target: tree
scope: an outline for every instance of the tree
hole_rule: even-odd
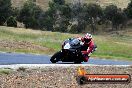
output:
[[[25,2],[21,10],[20,11],[18,18],[19,21],[24,23],[26,28],[39,28],[39,20],[38,20],[40,15],[43,11],[41,8],[31,1],[30,0],[26,2]]]
[[[86,9],[87,13],[87,18],[90,20],[88,20],[91,26],[92,32],[93,33],[95,33],[96,28],[97,30],[96,25],[103,15],[103,12],[101,7],[99,6],[101,5],[94,4],[90,3],[92,4],[88,4]]]
[[[127,18],[125,13],[120,9],[116,6],[114,5],[110,5],[106,7],[104,11],[106,21],[110,21],[112,25],[112,29],[113,31],[115,27],[116,30],[119,29],[119,25],[121,24],[125,24],[123,23],[126,22]]]
[[[60,8],[61,14],[62,15],[69,19],[71,18],[71,9],[69,5],[68,4],[64,4],[66,5],[62,5]]]
[[[66,32],[68,32],[67,28],[68,28],[70,17],[71,19],[71,13],[70,15],[71,11],[71,10],[69,6],[70,5],[65,4],[64,5],[60,5],[58,9],[56,9],[55,20],[55,22],[54,27],[55,31]]]
[[[58,8],[55,3],[51,2],[49,2],[49,6],[48,10],[42,13],[41,14],[39,17],[39,23],[42,29],[43,28],[44,28],[49,31],[53,31],[55,29],[53,28],[55,21],[55,13],[57,8],[58,10]]]
[[[119,29],[120,29],[120,24],[122,28],[124,26],[125,26],[127,19],[127,15],[122,11],[118,11],[115,15],[112,20],[112,27],[116,29],[116,30]]]
[[[44,28],[45,26],[47,30],[55,31],[66,32],[67,32],[67,28],[69,23],[70,16],[69,12],[70,14],[70,9],[68,5],[63,3],[64,4],[58,4],[59,1],[62,1],[60,0],[55,0],[57,1],[53,0],[55,1],[49,3],[49,9],[45,12],[45,16],[44,13],[42,17],[43,19],[43,24],[42,24]]]
[[[65,4],[65,0],[53,0],[53,2],[60,5],[64,5]]]
[[[124,9],[124,11],[126,14],[128,18],[132,19],[132,0],[131,1],[128,5],[126,9]]]
[[[47,29],[45,30],[52,31],[53,30],[53,26],[54,20],[52,16],[51,17],[51,12],[49,11],[48,11],[41,13],[41,15],[39,17],[39,24],[41,29],[43,30]]]
[[[104,9],[105,18],[108,20],[112,21],[113,17],[114,17],[118,10],[118,7],[114,5],[108,5],[110,6],[106,6],[105,11]]]
[[[71,11],[70,15],[71,13],[71,17],[69,21],[71,22],[69,22],[70,24],[68,27],[69,32],[75,33],[79,33],[83,31],[83,29],[84,31],[87,25],[86,9],[86,4],[84,4],[79,1],[78,3],[78,1],[72,4],[69,4]]]
[[[12,7],[11,10],[11,16],[13,16],[17,18],[19,14],[20,10],[18,8],[14,7]]]
[[[6,24],[7,22],[7,26],[12,27],[17,27],[17,22],[15,17],[11,16],[7,19]]]
[[[7,18],[10,16],[11,12],[11,0],[0,0],[0,25],[3,25]]]

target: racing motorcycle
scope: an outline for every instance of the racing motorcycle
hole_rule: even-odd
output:
[[[65,40],[63,44],[62,43],[62,47],[61,51],[56,52],[51,58],[50,61],[53,63],[55,63],[59,61],[66,62],[70,62],[79,63],[83,62],[83,56],[81,52],[81,48],[82,46],[80,42],[77,38],[70,38],[66,40]]]

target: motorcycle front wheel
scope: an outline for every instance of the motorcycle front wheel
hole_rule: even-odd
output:
[[[50,61],[53,63],[55,63],[59,61],[61,57],[61,51],[58,51],[60,52],[56,52],[51,58]]]

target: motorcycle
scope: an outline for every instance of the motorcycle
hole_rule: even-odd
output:
[[[56,52],[51,58],[50,61],[53,63],[55,63],[59,61],[66,62],[70,62],[79,63],[83,62],[83,56],[81,52],[81,48],[82,46],[80,42],[77,38],[70,38],[66,40],[65,40],[63,44],[62,43],[62,47],[61,51]]]

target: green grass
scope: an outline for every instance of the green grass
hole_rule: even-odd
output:
[[[0,69],[0,75],[6,74],[7,75],[11,73],[13,71],[10,69],[2,69],[4,68]]]
[[[113,37],[109,36],[95,36],[95,42],[96,42],[98,46],[98,50],[95,54],[95,56],[99,56],[100,58],[100,56],[106,58],[114,58],[123,59],[127,59],[132,60],[132,45],[131,45],[132,43],[131,38],[132,40],[132,36],[126,36],[126,38],[124,38],[121,36],[115,35],[117,36],[111,36]]]
[[[15,41],[25,41],[48,48],[50,50],[45,51],[37,50],[19,49],[13,49],[0,47],[0,51],[13,52],[18,52],[33,53],[46,54],[50,54],[50,55],[61,49],[61,45],[64,40],[71,37],[77,37],[83,35],[81,34],[71,34],[65,33],[53,32],[43,31],[27,29],[19,28],[6,27],[0,26],[0,40]],[[117,59],[132,60],[132,38],[131,34],[132,32],[130,32],[123,35],[93,35],[93,38],[98,47],[98,50],[93,54],[92,55],[93,57],[104,58],[113,59]]]

